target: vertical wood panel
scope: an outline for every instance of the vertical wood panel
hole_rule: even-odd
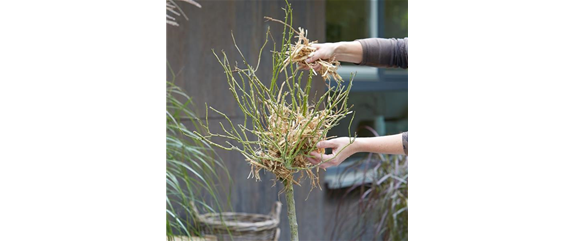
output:
[[[242,62],[234,47],[231,35],[232,30],[239,47],[249,63],[255,65],[260,48],[264,41],[267,28],[270,27],[275,39],[279,41],[283,27],[279,23],[265,22],[263,17],[268,16],[279,19],[283,19],[284,0],[217,1],[197,0],[203,7],[200,9],[184,3],[179,4],[190,20],[179,18],[180,27],[167,26],[167,60],[177,74],[175,82],[185,90],[193,99],[196,105],[196,113],[203,118],[205,114],[205,103],[227,114],[235,124],[243,122],[243,115],[229,92],[225,75],[222,68],[212,53],[212,48],[219,54],[222,49],[226,52],[230,61]],[[239,153],[220,150],[215,151],[223,159],[234,181],[233,183],[222,183],[222,191],[231,188],[230,197],[235,212],[268,213],[271,209],[273,203],[278,197],[278,193],[283,187],[279,182],[274,188],[271,181],[273,174],[261,172],[262,182],[257,182],[253,179],[247,179],[250,169]],[[295,188],[300,236],[302,240],[324,240],[330,229],[325,227],[326,211],[326,191],[313,190],[310,194],[309,182],[303,182],[303,186]],[[308,29],[310,40],[325,41],[325,1],[291,1],[293,9],[293,27],[302,27]],[[269,44],[262,57],[258,76],[264,83],[269,84],[271,76],[271,44]],[[286,215],[286,206],[284,204],[281,219],[281,240],[289,240],[289,227]],[[318,76],[314,81],[313,92],[324,93],[325,87]],[[217,122],[222,121],[210,113],[210,118],[214,132],[218,132]],[[279,198],[285,203],[284,194]],[[216,142],[224,144],[221,140],[215,138]]]

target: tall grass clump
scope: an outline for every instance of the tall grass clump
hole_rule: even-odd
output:
[[[176,0],[166,0],[166,23],[173,26],[180,26],[177,22],[176,16],[183,16],[187,20],[188,20],[187,16],[185,14],[176,2]],[[195,6],[199,8],[201,8],[200,4],[193,0],[178,0],[179,1],[188,3]]]
[[[192,100],[183,90],[174,84],[175,75],[168,62],[167,67],[172,76],[171,80],[166,81],[166,233],[168,240],[173,240],[175,235],[196,236],[202,236],[196,221],[199,214],[194,207],[201,206],[212,212],[222,210],[222,204],[219,199],[217,186],[223,178],[232,181],[228,172],[209,144],[204,141],[196,134],[188,130],[183,122],[187,121],[188,125],[196,129],[201,126],[200,121],[191,110]],[[174,26],[178,26],[175,18],[169,14],[187,17],[174,0],[166,0],[167,19],[166,23]],[[199,4],[193,0],[179,0],[196,6],[202,8]],[[216,169],[220,170],[220,174],[216,174]],[[227,207],[231,206],[228,198]]]
[[[229,173],[209,144],[202,140],[197,134],[190,131],[182,122],[186,121],[192,127],[197,128],[201,126],[200,121],[191,110],[192,99],[180,88],[167,80],[166,105],[166,224],[166,232],[169,239],[177,235],[194,236],[200,236],[201,234],[196,222],[198,214],[193,207],[193,202],[197,206],[201,206],[212,212],[216,212],[231,206],[229,200],[225,203],[221,203],[218,185],[224,179],[231,181]]]

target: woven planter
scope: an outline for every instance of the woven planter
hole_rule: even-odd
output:
[[[211,235],[207,235],[203,237],[195,237],[177,236],[173,237],[172,241],[217,241],[217,237]],[[167,237],[167,241],[170,241],[169,237],[168,239]]]
[[[259,214],[239,213],[226,212],[222,213],[200,214],[193,204],[194,211],[198,214],[197,221],[200,227],[202,234],[207,235],[215,235],[219,241],[226,241],[230,240],[239,241],[253,241],[257,240],[264,241],[277,241],[280,234],[280,230],[278,227],[280,218],[281,204],[280,202],[276,202],[268,215]]]

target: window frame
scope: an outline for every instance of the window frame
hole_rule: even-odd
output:
[[[352,91],[356,92],[367,91],[381,91],[404,90],[408,90],[408,70],[392,68],[379,68],[367,66],[360,66],[340,66],[337,71],[344,79],[349,80],[351,74],[354,74],[353,85]],[[370,14],[369,18],[370,28],[370,38],[382,37],[384,32],[384,0],[371,0]],[[343,83],[348,84],[348,80]]]

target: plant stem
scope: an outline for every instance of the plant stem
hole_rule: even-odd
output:
[[[296,215],[295,202],[293,188],[293,183],[291,182],[285,181],[283,183],[285,187],[285,191],[287,206],[287,210],[290,228],[291,237],[291,241],[297,241],[299,240],[298,235],[298,227]]]

